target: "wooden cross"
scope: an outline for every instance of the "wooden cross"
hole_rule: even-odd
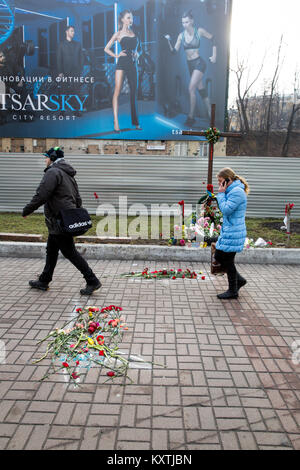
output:
[[[208,167],[207,184],[212,184],[213,161],[214,151],[214,143],[210,142],[209,145],[209,158]],[[184,135],[200,136],[204,136],[207,134],[203,131],[201,132],[199,131],[182,131],[183,136]],[[211,120],[210,127],[215,127],[215,115],[216,105],[212,103],[211,108]],[[239,133],[226,132],[220,133],[221,138],[222,137],[240,137],[243,135]]]

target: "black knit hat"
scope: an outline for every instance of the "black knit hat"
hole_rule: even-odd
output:
[[[64,158],[64,153],[59,147],[55,147],[50,149],[45,153],[43,155],[49,158],[53,162],[58,159],[60,158]]]

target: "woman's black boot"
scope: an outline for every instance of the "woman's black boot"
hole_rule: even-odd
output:
[[[238,290],[242,287],[247,284],[247,280],[244,278],[237,272],[237,290]]]
[[[237,276],[235,272],[234,275],[231,273],[227,273],[229,288],[227,291],[222,294],[218,294],[217,297],[220,299],[237,299],[238,297]]]

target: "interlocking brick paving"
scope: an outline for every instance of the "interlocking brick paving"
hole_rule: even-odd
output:
[[[133,261],[89,261],[92,267],[102,279],[103,287],[89,298],[80,296],[79,289],[85,285],[82,277],[68,261],[60,259],[49,291],[43,292],[30,289],[27,282],[36,276],[43,267],[43,260],[35,259],[0,258],[0,338],[6,349],[5,361],[0,364],[0,449],[88,449],[123,450],[266,449],[300,449],[300,366],[292,361],[292,343],[300,338],[300,301],[297,289],[300,283],[300,268],[295,266],[241,265],[239,270],[248,280],[248,284],[242,289],[238,300],[220,301],[215,295],[227,288],[226,278],[209,276],[209,264],[168,263]],[[129,328],[119,349],[165,366],[130,370],[131,383],[123,378],[104,383],[107,378],[98,367],[92,367],[84,376],[81,388],[68,384],[64,374],[51,375],[44,383],[39,380],[50,370],[50,358],[37,364],[31,363],[46,349],[36,343],[53,329],[74,318],[74,307],[89,305],[105,306],[110,304],[121,305]],[[142,270],[146,265],[151,269],[187,267],[205,272],[206,279],[145,281],[120,278],[121,273]]]

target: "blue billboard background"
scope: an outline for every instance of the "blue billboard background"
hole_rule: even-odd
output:
[[[94,0],[1,0],[0,11],[0,137],[127,139],[134,140],[192,140],[191,136],[182,136],[181,131],[186,129],[201,130],[209,126],[208,104],[216,103],[216,125],[223,131],[228,87],[229,36],[231,9],[231,0]],[[119,133],[115,129],[112,103],[116,85],[115,80],[118,61],[106,52],[105,48],[117,30],[119,13],[127,9],[133,12],[132,34],[138,38],[134,54],[136,77],[132,71],[124,73],[118,104]],[[194,76],[201,70],[201,80],[196,84],[194,113],[190,121],[192,70],[188,59],[201,55],[201,64]],[[73,58],[68,71],[61,71],[61,56],[71,60],[66,45],[66,30],[70,25],[75,29],[72,46],[76,46],[78,60]],[[183,29],[183,14],[191,15],[195,31],[191,44]],[[131,95],[135,93],[138,124],[132,120]],[[121,43],[114,43],[110,50],[115,54],[121,53]],[[215,49],[216,54],[215,61],[210,60]],[[175,43],[179,44],[178,51],[174,51]]]

